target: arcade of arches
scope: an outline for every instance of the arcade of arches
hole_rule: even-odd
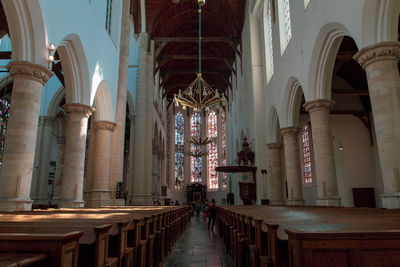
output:
[[[206,0],[202,10],[202,77],[224,96],[224,104],[199,111],[177,107],[173,100],[175,94],[184,89],[195,79],[198,68],[198,0],[114,0],[106,1],[88,0],[73,4],[69,1],[31,0],[1,0],[0,12],[0,211],[30,210],[34,207],[97,207],[115,205],[151,205],[159,200],[163,205],[176,200],[182,203],[199,199],[198,195],[189,194],[190,186],[197,183],[205,188],[207,199],[216,199],[218,205],[226,205],[229,192],[234,204],[241,205],[239,182],[253,178],[257,183],[254,204],[331,206],[400,208],[400,4],[398,0],[331,1],[327,0]],[[217,173],[216,166],[238,165],[237,156],[245,136],[255,154],[254,173]],[[76,19],[58,13],[60,9],[76,14]],[[209,140],[208,144],[194,144],[191,140]]]

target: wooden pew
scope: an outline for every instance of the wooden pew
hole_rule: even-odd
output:
[[[32,267],[41,267],[47,265],[47,254],[43,253],[0,253],[0,266],[5,267],[23,267],[27,266]]]
[[[17,264],[20,260],[24,261],[23,257],[25,257],[26,253],[34,253],[36,256],[29,257],[25,260],[29,261],[33,260],[32,264],[42,264],[36,266],[47,267],[78,267],[78,247],[79,245],[78,240],[84,234],[81,232],[70,232],[72,233],[60,234],[33,234],[11,233],[0,233],[0,253],[10,261],[14,260],[9,258],[11,253],[15,253],[14,264]],[[46,257],[43,259],[43,254]],[[19,252],[21,257],[18,256]]]
[[[92,227],[101,223],[107,223],[111,224],[108,238],[110,243],[114,243],[118,245],[108,245],[102,247],[119,247],[116,249],[110,249],[108,253],[110,257],[119,257],[119,266],[132,266],[132,260],[135,266],[156,266],[161,262],[162,257],[155,256],[160,252],[155,250],[159,247],[163,248],[167,256],[167,249],[171,248],[173,244],[180,235],[173,235],[174,231],[170,231],[168,237],[167,227],[171,225],[185,227],[188,222],[186,218],[189,210],[185,207],[127,207],[123,207],[110,207],[95,209],[65,209],[15,213],[9,214],[0,214],[0,220],[3,221],[16,223],[21,222],[46,225],[52,224],[55,227],[68,224],[72,227]],[[160,233],[159,241],[156,237]],[[165,245],[170,243],[170,247]],[[156,245],[158,241],[160,245]]]
[[[313,266],[344,267],[349,266],[374,267],[400,266],[400,231],[361,232],[320,232],[305,232],[290,230],[285,230],[289,237],[289,252],[290,260],[290,267]]]
[[[79,256],[78,260],[79,266],[89,266],[100,267],[117,266],[118,258],[108,258],[108,239],[109,235],[108,232],[112,225],[108,224],[97,226],[91,226],[73,225],[74,223],[70,222],[65,224],[55,223],[14,223],[0,222],[0,233],[34,233],[38,235],[43,234],[67,233],[73,231],[79,231],[83,235],[79,243]]]
[[[253,216],[252,223],[255,233],[255,246],[249,245],[250,259],[249,266],[288,266],[289,251],[288,236],[284,229],[295,229],[295,231],[309,232],[318,231],[324,232],[335,231],[353,231],[400,230],[400,211],[396,210],[348,208],[312,207],[279,207],[257,206],[248,207],[234,206],[230,206],[221,208],[228,210],[224,212],[229,218],[224,220],[231,222],[231,232],[243,232],[241,223],[246,222],[246,220],[237,220],[244,215],[248,217]],[[235,236],[231,234],[230,247],[238,246],[238,241]],[[234,259],[237,259],[237,255],[232,255]],[[246,236],[251,239],[251,234]],[[237,249],[231,249],[231,251],[237,251]]]

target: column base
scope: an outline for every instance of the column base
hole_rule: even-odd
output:
[[[85,202],[80,200],[61,200],[59,204],[59,208],[83,208]]]
[[[111,199],[110,202],[109,206],[125,206],[125,199]]]
[[[32,210],[32,200],[30,199],[22,200],[24,199],[9,199],[5,200],[0,200],[0,211],[5,211],[9,212],[18,211],[28,211]]]
[[[297,200],[292,200],[288,199],[286,202],[286,205],[304,205],[304,201],[303,199]]]
[[[316,206],[341,206],[341,198],[337,197],[324,197],[322,198],[317,198],[316,201]]]
[[[270,205],[274,206],[281,205],[285,205],[287,204],[283,201],[275,201],[271,200],[270,203]],[[304,201],[303,202],[304,204]]]
[[[32,197],[33,205],[49,205],[50,200],[47,198],[41,198],[37,197],[37,198]]]
[[[110,204],[110,191],[97,191],[93,190],[91,191],[85,191],[84,193],[85,207],[92,208],[100,207],[105,206],[109,206]]]
[[[128,201],[127,205],[132,205],[145,206],[149,206],[153,205],[152,198],[151,194],[146,195],[132,194],[133,195],[129,195]]]
[[[383,208],[392,209],[397,208],[395,209],[399,209],[400,207],[400,192],[396,192],[398,193],[388,194],[383,194],[381,195],[382,205]]]

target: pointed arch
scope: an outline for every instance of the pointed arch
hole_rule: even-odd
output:
[[[135,108],[133,99],[130,92],[128,90],[127,95],[127,102],[129,110],[129,114],[127,115],[131,116],[135,114]]]
[[[93,105],[96,111],[96,120],[108,121],[113,122],[115,118],[114,115],[114,110],[113,108],[111,94],[109,86],[107,81],[103,80],[99,85],[96,91],[96,93]]]
[[[60,44],[57,50],[61,60],[64,72],[65,79],[66,97],[66,103],[78,103],[87,105],[91,105],[90,96],[91,87],[90,86],[89,71],[86,57],[80,38],[77,34],[71,34],[66,36]]]
[[[400,11],[400,2],[397,0],[383,0],[379,1],[373,0],[366,0],[364,4],[363,12],[362,31],[362,38],[363,46],[371,45],[378,42],[389,41],[397,41],[397,36],[398,18]]]
[[[47,114],[49,116],[55,117],[59,113],[59,109],[61,101],[62,101],[65,96],[65,90],[63,86],[61,86],[56,92],[53,96],[48,107]]]
[[[267,143],[274,143],[278,142],[278,131],[280,127],[279,118],[277,111],[274,105],[270,109],[268,121],[267,132]]]
[[[312,54],[318,56],[313,57],[311,61],[308,80],[308,84],[311,89],[312,95],[305,95],[305,97],[308,101],[316,99],[331,99],[331,84],[335,59],[342,40],[344,36],[351,36],[348,30],[340,23],[328,23],[322,27],[315,42]]]
[[[42,65],[47,66],[48,49],[47,49],[45,29],[42,13],[40,6],[39,0],[20,1],[10,0],[3,0],[2,2],[5,12],[10,33],[10,37],[12,42],[12,60],[15,61],[30,61],[29,62]]]
[[[284,113],[281,127],[291,127],[291,126],[295,127],[299,126],[299,120],[301,105],[300,107],[303,93],[302,87],[296,77],[290,77],[287,83],[285,96],[285,101],[282,106],[284,109]]]

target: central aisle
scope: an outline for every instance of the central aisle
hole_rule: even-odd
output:
[[[231,259],[225,252],[225,247],[219,235],[216,231],[208,231],[206,222],[201,215],[199,218],[193,217],[187,229],[165,262],[164,267],[229,267],[233,266]]]

